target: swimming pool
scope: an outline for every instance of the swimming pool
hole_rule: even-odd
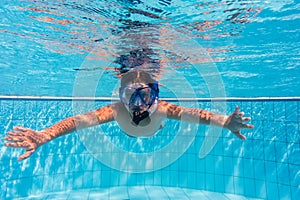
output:
[[[149,34],[147,41],[156,52],[155,56],[168,58],[157,77],[161,84],[161,97],[166,100],[230,114],[238,104],[251,119],[256,129],[243,131],[248,139],[241,142],[226,130],[213,130],[205,126],[195,126],[168,120],[164,128],[151,138],[134,139],[123,134],[115,122],[78,132],[59,138],[44,145],[30,158],[22,162],[16,162],[21,150],[5,148],[1,139],[0,167],[1,199],[201,199],[298,199],[300,195],[300,143],[299,124],[300,120],[299,15],[299,3],[292,1],[277,2],[213,1],[204,2],[160,0],[148,5],[146,1],[100,1],[89,3],[82,1],[48,3],[41,1],[17,1],[1,2],[1,46],[0,127],[1,137],[14,126],[19,125],[40,130],[67,117],[105,105],[116,100],[118,79],[114,70],[118,66],[113,63],[114,55],[121,54],[116,47],[130,44],[129,49],[133,49],[142,34]],[[194,56],[195,50],[203,52]],[[157,53],[161,47],[164,53]]]

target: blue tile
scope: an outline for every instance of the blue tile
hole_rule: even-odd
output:
[[[253,102],[252,105],[252,110],[251,112],[252,120],[256,121],[257,120],[264,120],[265,118],[265,114],[264,114],[265,112],[264,105],[263,103],[258,101],[259,102]]]
[[[278,188],[278,185],[276,183],[270,182],[266,182],[266,186],[267,196],[268,199],[280,199]]]
[[[255,196],[259,198],[266,199],[267,197],[266,185],[265,181],[259,180],[255,180],[255,190],[256,194]]]
[[[120,172],[116,170],[113,170],[113,168],[110,172],[110,185],[112,186],[116,186],[120,185]],[[139,182],[139,180],[137,177],[137,182]]]
[[[255,126],[253,130],[252,130],[253,132],[251,138],[248,139],[253,139],[255,141],[263,141],[264,139],[264,126],[265,122],[263,121],[251,120],[251,123]]]
[[[179,159],[177,162],[178,162],[178,169],[179,171],[183,170],[187,170],[188,166],[187,159],[187,157],[184,153]]]
[[[240,195],[244,194],[244,179],[240,177],[235,177],[233,178],[234,186],[235,194],[239,194]]]
[[[264,146],[264,157],[266,158],[263,158],[267,161],[274,161],[276,160],[275,149],[275,142],[273,141],[265,141]]]
[[[101,187],[101,186],[104,187],[104,185],[102,186],[101,182],[102,183],[101,179],[102,173],[101,171],[95,171],[95,169],[92,173],[92,179],[93,183],[92,184],[93,188]]]
[[[232,145],[231,145],[234,140],[233,138],[224,137],[223,140],[223,148],[224,148],[223,152],[223,156],[227,156],[231,157],[233,154],[234,149]]]
[[[288,164],[290,165],[288,165],[289,169],[289,173],[290,177],[289,176],[291,186],[298,187],[300,186],[300,169],[299,165]]]
[[[12,119],[13,115],[14,107],[14,102],[10,100],[1,100],[0,103],[1,103],[0,108],[0,114],[1,118],[3,118]]]
[[[298,109],[297,105],[298,106],[296,101],[290,101],[285,103],[286,109],[286,120],[288,121],[292,121],[296,122],[298,119]]]
[[[0,187],[0,199],[6,199],[6,195],[7,185],[7,181],[4,179],[0,179],[0,184],[1,182]]]
[[[245,142],[246,141],[243,141],[239,139],[235,136],[234,135],[234,140],[231,145],[233,149],[232,154],[233,157],[241,157],[239,156],[243,155],[244,151],[244,146],[243,146]]]
[[[17,182],[16,180],[7,180],[5,183],[6,188],[5,189],[3,192],[4,192],[3,195],[5,195],[5,199],[12,199],[17,197],[17,188],[15,186]]]
[[[254,148],[257,149],[255,148],[260,148],[256,146],[258,145],[255,143],[255,146],[253,146],[253,142],[255,141],[249,139],[247,140],[243,143],[242,149],[243,147],[243,157],[246,158],[252,158],[254,157],[253,154],[255,152]]]
[[[225,174],[224,178],[225,192],[228,193],[233,193],[235,192],[234,187],[234,177],[232,176],[226,176]]]
[[[14,197],[27,197],[29,195],[32,185],[32,177],[27,177],[29,178],[23,178],[14,180],[8,184],[8,188],[10,188],[10,190],[7,190],[7,196]]]
[[[190,174],[188,172],[182,171],[179,173],[178,174],[178,179],[179,187],[187,188],[189,186],[188,183],[188,179],[191,177],[187,176]]]
[[[196,177],[197,179],[196,174],[195,172],[187,172],[188,178],[187,183],[187,187],[190,188],[195,188],[196,184]]]
[[[93,172],[91,171],[87,171],[83,173],[83,188],[93,188]]]
[[[44,176],[33,176],[32,179],[32,188],[31,186],[30,190],[31,188],[30,195],[39,195],[43,193],[43,192]]]
[[[143,173],[140,173],[136,174],[136,185],[139,186],[144,186],[145,184],[145,174]]]
[[[63,174],[55,174],[52,176],[53,180],[52,190],[53,192],[64,191],[66,188],[66,182],[67,184],[66,178],[67,178],[69,177],[65,175],[67,174],[61,173]]]
[[[225,192],[224,179],[223,175],[215,175],[215,191],[218,192],[224,193]]]
[[[253,140],[253,156],[252,158],[258,160],[264,160],[264,141],[262,140]],[[246,158],[250,158],[252,157],[244,157]]]
[[[279,199],[292,199],[291,194],[290,186],[284,185],[280,185],[280,183],[278,187],[279,193]]]
[[[36,109],[36,101],[27,101],[24,103],[25,109],[25,113],[24,115],[25,119],[30,118],[34,118],[35,120],[35,116],[39,113],[38,112]]]
[[[208,155],[207,157],[206,155],[205,162],[206,173],[214,174],[215,172],[215,168],[214,170],[215,163],[214,156],[210,155]]]
[[[137,174],[135,173],[128,173],[127,180],[127,184],[125,185],[130,186],[136,186],[137,184]]]
[[[247,178],[254,178],[254,165],[255,161],[252,159],[244,159],[244,177]]]
[[[275,142],[275,146],[276,154],[275,152],[276,157],[276,161],[278,162],[282,162],[287,163],[288,161],[288,153],[287,144],[282,142]]]
[[[277,167],[275,162],[265,162],[265,166],[266,180],[270,182],[275,182],[279,181],[277,179],[277,170],[276,166]]]
[[[187,158],[188,167],[187,170],[193,172],[195,172],[197,170],[196,165],[197,159],[198,161],[197,154],[186,154]]]
[[[275,116],[274,102],[270,101],[271,102],[262,102],[263,106],[263,118],[261,119],[266,120],[274,120],[276,115]],[[264,113],[268,113],[267,115]]]
[[[127,185],[128,179],[128,174],[126,173],[120,172],[119,179],[119,185]]]
[[[300,191],[299,186],[297,187],[291,187],[291,199],[299,199],[300,197]]]
[[[205,189],[210,191],[214,191],[215,189],[215,179],[214,174],[207,174],[209,173],[205,174],[206,179],[206,183],[205,187],[206,185]]]
[[[169,170],[174,171],[178,171],[179,169],[179,161],[177,161],[179,160],[175,161],[172,163],[167,167],[168,169]]]
[[[300,123],[287,123],[286,126],[286,141],[290,143],[300,143],[299,124]]]
[[[241,103],[241,111],[245,113],[245,116],[250,117],[252,118],[252,114],[251,116],[253,108],[252,107],[252,102],[246,101],[245,101]]]
[[[283,101],[277,101],[279,102],[274,102],[274,120],[277,121],[283,121],[287,118],[285,117],[286,115],[285,102]]]
[[[211,155],[212,154],[217,156],[219,155],[223,155],[224,148],[223,145],[223,141],[221,137],[217,140],[217,141],[214,147],[213,148]]]
[[[196,173],[196,186],[195,188],[200,190],[205,189],[206,178],[204,173]]]
[[[44,176],[43,191],[44,193],[48,193],[53,191],[53,186],[54,182],[53,177],[52,175],[46,175]]]
[[[242,177],[244,176],[244,158],[243,160],[240,156],[239,158],[234,158],[232,159],[234,167],[234,170],[233,175],[236,176]],[[245,164],[246,165],[251,164],[252,168],[253,168],[253,167],[252,163],[247,162],[249,163]],[[247,171],[245,171],[248,175],[250,173],[251,175],[251,172]],[[249,159],[245,160],[247,161],[251,160]],[[249,170],[248,167],[247,169]]]
[[[299,157],[300,149],[300,144],[294,143],[289,143],[287,148],[288,150],[288,162],[292,164],[299,165],[300,165],[300,155]]]
[[[101,171],[101,183],[100,181],[101,187],[109,187],[111,186],[110,182],[111,183],[110,171]]]
[[[72,110],[72,105],[71,101],[58,101],[56,107],[59,108],[55,111],[57,112],[56,115],[57,118],[63,119],[71,116],[74,115]]]
[[[145,173],[144,176],[145,180],[144,178],[144,185],[153,185],[154,183],[154,173],[152,172],[148,172],[150,173]]]
[[[244,180],[244,191],[243,195],[249,197],[255,197],[256,195],[256,188],[254,179],[250,179],[246,178]]]
[[[288,134],[287,130],[286,123],[278,123],[277,126],[275,122],[274,127],[274,134],[276,135],[275,137],[276,141],[282,142],[286,142],[287,140],[287,132]]]
[[[207,170],[204,169],[206,169],[205,158],[204,159],[202,158],[201,160],[199,157],[196,163],[196,168],[198,173],[199,172],[203,173]]]
[[[215,174],[223,175],[224,173],[224,161],[223,156],[214,156],[214,162],[215,162],[214,166],[215,170]]]
[[[261,160],[255,160],[254,164],[253,162],[254,166],[254,178],[258,180],[265,180],[265,162]]]
[[[83,172],[74,172],[72,173],[73,183],[72,188],[75,189],[81,189],[83,186]]]
[[[264,138],[263,139],[268,141],[272,141],[276,140],[278,134],[280,134],[282,133],[278,133],[277,129],[275,128],[277,127],[279,122],[268,121],[264,121],[262,129],[263,132],[262,133]]]
[[[224,157],[223,161],[224,160],[223,164],[224,162],[224,173],[225,175],[229,175],[229,176],[233,174],[234,168],[233,163],[231,162],[233,162],[231,157]]]
[[[46,101],[36,101],[36,108],[39,113],[38,112],[38,117],[39,119],[43,118],[43,119],[47,118],[48,106],[48,102]]]
[[[168,186],[169,185],[176,185],[178,182],[178,178],[177,179],[173,182],[171,182],[171,178],[169,177],[173,176],[173,177],[172,181],[173,180],[177,177],[179,176],[177,175],[179,174],[174,173],[176,172],[163,170],[161,176],[162,176],[161,179],[161,184],[164,185]]]
[[[173,186],[179,186],[180,182],[179,177],[179,173],[180,175],[181,171],[170,171],[169,174],[169,184]]]
[[[153,184],[156,185],[162,185],[162,174],[161,170],[156,170],[155,172],[154,170],[154,176],[153,174],[154,177],[153,183],[154,182]]]

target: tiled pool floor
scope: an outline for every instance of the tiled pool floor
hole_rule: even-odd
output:
[[[76,199],[81,200],[85,199],[90,200],[128,200],[138,200],[142,199],[147,200],[154,200],[158,199],[160,200],[164,199],[171,200],[175,199],[186,200],[243,200],[254,200],[254,198],[248,198],[243,196],[232,194],[219,193],[206,191],[202,190],[196,190],[183,188],[171,187],[149,186],[134,186],[128,187],[125,186],[121,187],[117,187],[97,189],[93,189],[79,190],[60,192],[54,193],[42,194],[38,196],[32,196],[24,198],[19,198],[20,200],[23,199],[49,199],[72,200]]]

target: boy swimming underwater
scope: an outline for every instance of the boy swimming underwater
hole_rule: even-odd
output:
[[[4,146],[16,148],[23,148],[27,151],[17,159],[20,161],[27,158],[33,154],[40,146],[56,138],[78,130],[106,123],[115,120],[123,131],[128,135],[132,137],[149,137],[155,134],[162,126],[163,119],[167,118],[177,120],[183,120],[188,122],[216,126],[228,129],[241,139],[245,140],[247,138],[239,132],[245,128],[254,128],[253,125],[244,123],[251,119],[248,117],[244,117],[244,113],[239,111],[239,106],[235,110],[230,116],[220,115],[204,110],[193,108],[187,108],[159,100],[159,92],[158,83],[147,72],[140,70],[132,70],[123,75],[121,82],[121,86],[119,90],[120,101],[87,113],[67,118],[57,123],[50,127],[40,131],[36,131],[22,127],[14,127],[15,131],[11,131],[3,138],[7,141]]]

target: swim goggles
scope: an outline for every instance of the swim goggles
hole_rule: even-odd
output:
[[[125,104],[131,106],[141,106],[145,105],[150,106],[152,105],[154,101],[158,99],[158,93],[159,91],[157,82],[153,83],[145,84],[137,84],[139,85],[134,84],[126,86],[120,88],[119,91],[120,100]]]

